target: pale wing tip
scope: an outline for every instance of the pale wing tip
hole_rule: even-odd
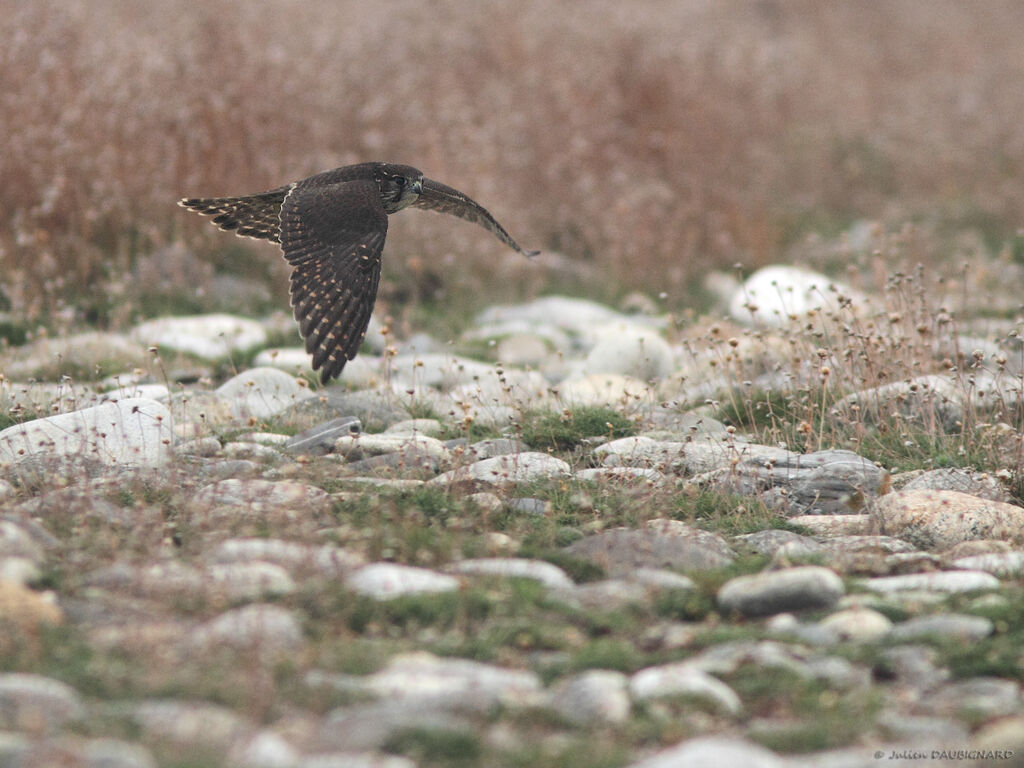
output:
[[[529,259],[534,259],[541,254],[541,250],[521,250],[521,253]]]

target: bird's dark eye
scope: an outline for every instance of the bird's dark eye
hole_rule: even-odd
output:
[[[406,179],[403,177],[396,177],[395,182],[400,189],[404,187],[406,183]]]

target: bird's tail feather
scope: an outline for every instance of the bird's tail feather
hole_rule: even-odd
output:
[[[179,205],[203,215],[212,217],[212,221],[222,230],[232,231],[241,236],[280,242],[280,212],[283,201],[291,187],[284,187],[252,196],[217,198],[185,198],[179,201]]]

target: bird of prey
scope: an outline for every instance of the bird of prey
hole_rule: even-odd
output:
[[[388,215],[411,206],[450,214],[483,226],[509,247],[531,258],[539,252],[523,250],[488,211],[465,194],[423,176],[419,170],[406,165],[372,162],[341,167],[256,195],[221,198],[183,198],[179,205],[207,216],[222,230],[278,243],[292,270],[290,281],[291,305],[314,370],[320,370],[322,384],[340,375],[347,361],[355,358],[366,332],[377,294]]]

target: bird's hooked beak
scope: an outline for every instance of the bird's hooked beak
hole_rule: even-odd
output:
[[[422,192],[422,186],[423,188],[422,180],[418,179],[412,183],[411,189],[418,197]]]

